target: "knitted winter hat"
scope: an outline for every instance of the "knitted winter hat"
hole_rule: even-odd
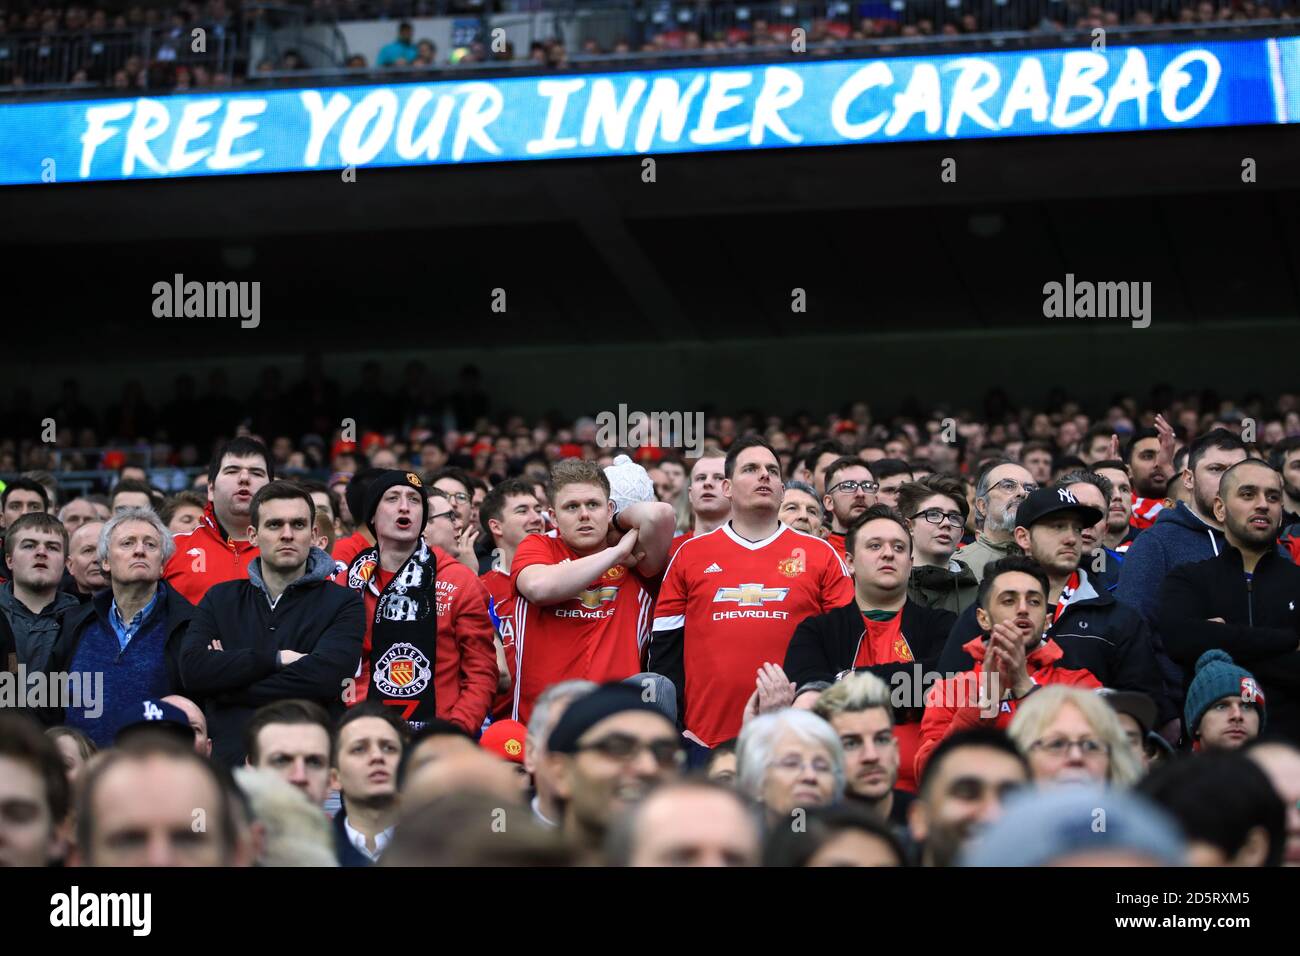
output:
[[[384,470],[374,477],[366,488],[365,521],[372,534],[377,536],[375,525],[375,514],[384,494],[390,489],[396,486],[411,487],[420,493],[422,511],[419,528],[422,534],[428,519],[428,502],[426,490],[419,476],[413,472],[406,472],[399,470]]]
[[[1231,656],[1225,651],[1214,649],[1203,653],[1196,663],[1195,676],[1188,689],[1185,705],[1185,724],[1188,735],[1196,736],[1203,714],[1217,701],[1225,697],[1240,695],[1243,699],[1255,702],[1259,707],[1261,732],[1264,727],[1266,715],[1264,694],[1251,673],[1235,664]]]

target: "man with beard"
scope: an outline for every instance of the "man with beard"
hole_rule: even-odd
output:
[[[1089,671],[1103,686],[1146,693],[1157,703],[1160,726],[1178,717],[1174,697],[1181,697],[1181,687],[1167,687],[1148,626],[1134,610],[1118,602],[1112,594],[1094,582],[1088,561],[1082,559],[1083,528],[1096,526],[1103,520],[1101,506],[1086,505],[1075,497],[1071,488],[1054,487],[1037,491],[1022,503],[1017,514],[1016,541],[1048,576],[1046,635],[1062,652],[1062,666]],[[968,671],[976,660],[969,654],[970,638],[984,626],[968,611],[958,618],[937,666],[941,673]],[[1099,504],[1102,496],[1092,484],[1085,486],[1097,495]]]
[[[1118,584],[1119,564],[1115,556],[1104,544],[1109,522],[1110,502],[1114,495],[1114,489],[1109,479],[1102,477],[1091,471],[1073,471],[1063,475],[1053,484],[1053,488],[1066,488],[1081,503],[1096,509],[1101,516],[1096,524],[1082,528],[1080,566],[1087,569],[1099,589],[1113,591]]]
[[[851,456],[836,459],[825,471],[825,492],[823,502],[832,519],[831,530],[826,539],[839,556],[845,556],[845,535],[850,524],[869,508],[876,504],[879,487],[869,467],[858,458]]]
[[[1173,463],[1173,432],[1162,416],[1156,416],[1157,427],[1136,429],[1128,444],[1125,457],[1131,475],[1134,495],[1131,522],[1137,530],[1144,530],[1153,524],[1163,509],[1170,483],[1176,474]]]
[[[691,470],[688,498],[693,518],[692,532],[674,537],[669,549],[669,560],[688,539],[711,532],[725,523],[730,516],[731,503],[722,493],[722,486],[725,480],[725,455],[719,454],[707,454],[698,459]]]
[[[1038,484],[1024,467],[1008,460],[995,460],[986,464],[981,470],[976,484],[974,506],[978,522],[983,524],[974,542],[962,548],[959,553],[960,560],[969,567],[977,579],[982,579],[985,567],[990,563],[1004,557],[1022,553],[1014,538],[1017,509],[1026,496],[1038,489]]]
[[[247,578],[247,566],[258,554],[257,547],[248,541],[252,497],[274,477],[274,461],[265,446],[255,439],[240,437],[227,442],[214,457],[209,468],[207,492],[208,506],[198,526],[191,532],[175,536],[175,550],[167,564],[164,575],[166,581],[191,603],[197,605],[212,585],[226,581]]]
[[[731,519],[716,531],[690,540],[680,548],[667,572],[656,604],[647,670],[670,678],[677,690],[679,720],[695,743],[709,748],[738,736],[747,702],[754,689],[754,676],[765,663],[783,661],[795,627],[802,619],[850,604],[855,594],[847,565],[827,543],[789,528],[777,518],[783,493],[778,457],[765,440],[749,436],[734,443],[726,456],[723,494],[731,501]]]
[[[1289,552],[1293,562],[1300,564],[1300,436],[1293,436],[1279,442],[1271,449],[1268,461],[1271,467],[1281,475],[1283,489],[1281,543]]]
[[[900,767],[900,749],[894,733],[894,713],[891,704],[889,686],[876,675],[864,672],[849,675],[821,694],[813,708],[814,713],[826,720],[838,734],[845,753],[846,795],[849,801],[860,804],[901,829],[906,827],[908,810],[914,798],[914,794],[896,788]]]
[[[543,510],[530,482],[519,478],[511,478],[496,485],[488,492],[480,508],[480,520],[494,547],[492,566],[479,579],[489,594],[489,613],[497,632],[496,643],[499,662],[505,663],[491,711],[493,718],[508,718],[513,708],[513,686],[517,672],[517,647],[515,639],[514,594],[510,584],[510,570],[516,549],[528,535],[542,533],[545,529]],[[437,521],[446,521],[450,526],[452,514],[449,499],[443,502],[431,501],[430,525]]]
[[[1165,578],[1176,566],[1217,556],[1223,550],[1223,531],[1213,511],[1221,477],[1226,470],[1247,457],[1244,443],[1229,430],[1215,429],[1198,439],[1191,447],[1182,477],[1183,488],[1192,496],[1190,502],[1179,502],[1174,509],[1165,509],[1153,525],[1134,541],[1126,555],[1115,596],[1122,602],[1136,609],[1154,626],[1161,589]]]
[[[1043,633],[1052,589],[1048,571],[1027,556],[1012,556],[991,564],[981,585],[975,614],[980,633],[960,649],[973,661],[970,668],[934,684],[927,695],[916,764],[918,779],[924,779],[925,765],[946,735],[979,727],[994,727],[1004,731],[1010,724],[1021,701],[1041,686],[1058,684],[1093,689],[1102,685],[1087,669],[1068,663],[1061,646]],[[1080,517],[1069,512],[1081,506],[1063,500],[1061,507],[1043,513],[1045,529],[1064,542],[1053,575],[1077,560]],[[1042,508],[1032,495],[1025,506]],[[1055,497],[1045,490],[1035,493]],[[1067,546],[1073,540],[1073,553]]]
[[[1226,545],[1218,557],[1181,565],[1168,574],[1161,593],[1159,622],[1171,654],[1190,678],[1196,661],[1208,650],[1223,650],[1252,672],[1269,699],[1270,720],[1275,734],[1300,743],[1300,601],[1300,569],[1278,553],[1275,541],[1282,514],[1283,482],[1277,472],[1258,460],[1246,459],[1224,472],[1214,504],[1215,517],[1223,522]]]
[[[824,507],[812,486],[802,481],[790,480],[785,483],[783,499],[778,513],[780,522],[798,531],[818,537],[825,537],[826,532]]]
[[[1004,805],[1010,797],[1029,784],[1029,769],[1025,758],[1002,731],[981,727],[953,734],[942,741],[934,750],[920,778],[919,792],[909,811],[909,827],[912,838],[920,847],[919,863],[928,867],[946,867],[954,865],[960,853],[977,834],[1000,818]]]
[[[1126,466],[1118,459],[1107,459],[1095,464],[1091,472],[1107,480],[1112,484],[1103,542],[1105,547],[1112,555],[1117,566],[1123,562],[1123,556],[1141,531],[1131,525],[1133,502],[1132,484]]]

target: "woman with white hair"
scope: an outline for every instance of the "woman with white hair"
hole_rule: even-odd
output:
[[[764,807],[770,824],[789,817],[794,809],[833,805],[840,799],[845,787],[845,763],[843,749],[837,734],[825,720],[808,711],[787,709],[757,717],[744,726],[737,745],[737,785],[739,790]]]
[[[1028,760],[1033,778],[1038,783],[1084,782],[1128,787],[1140,778],[1142,771],[1113,708],[1097,693],[1066,686],[1049,686],[1034,692],[1018,709],[1008,729],[1008,734]]]

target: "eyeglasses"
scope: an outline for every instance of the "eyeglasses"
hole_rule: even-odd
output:
[[[998,490],[1008,493],[1013,493],[1022,490],[1027,494],[1029,494],[1039,490],[1039,485],[1032,481],[1022,483],[1010,478],[999,481],[991,487]]]
[[[579,752],[594,751],[613,760],[626,763],[632,761],[644,750],[648,750],[660,768],[669,769],[681,766],[685,759],[685,755],[677,741],[663,739],[646,742],[625,734],[613,734],[578,747]]]
[[[922,518],[929,523],[939,526],[946,519],[951,525],[959,527],[964,525],[965,520],[959,512],[953,511],[945,512],[938,508],[931,508],[913,515],[912,519]]]
[[[469,495],[462,492],[445,492],[446,498],[462,503],[466,503],[471,500]]]
[[[447,519],[450,523],[455,524],[457,520],[456,512],[450,511],[434,514],[430,514],[428,520],[431,522],[438,519]]]
[[[1043,740],[1035,741],[1029,749],[1040,749],[1054,757],[1063,757],[1069,754],[1074,747],[1078,747],[1083,757],[1088,758],[1094,757],[1102,754],[1109,755],[1110,751],[1109,745],[1090,738],[1085,738],[1078,740],[1070,740],[1066,738],[1056,738],[1049,740]]]
[[[859,481],[847,480],[838,483],[830,489],[830,493],[834,493],[841,492],[851,494],[855,493],[860,489],[864,492],[870,494],[876,493],[879,489],[879,484],[874,481]]]
[[[797,773],[810,766],[813,772],[820,775],[831,775],[834,770],[832,762],[825,757],[814,757],[810,762],[797,755],[791,754],[775,762],[769,766],[788,772]]]

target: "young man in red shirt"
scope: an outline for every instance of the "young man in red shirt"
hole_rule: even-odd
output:
[[[492,567],[479,578],[489,594],[489,613],[497,629],[499,644],[508,672],[508,680],[500,687],[492,705],[492,715],[496,718],[508,718],[513,709],[513,690],[518,668],[514,615],[515,602],[510,572],[516,549],[528,535],[539,534],[545,530],[542,507],[530,482],[519,478],[512,478],[495,485],[488,493],[480,507],[480,520],[494,547]]]
[[[738,736],[746,703],[754,689],[755,675],[764,663],[783,661],[795,626],[803,619],[852,602],[855,593],[847,565],[825,541],[792,529],[777,519],[783,493],[778,457],[769,444],[757,436],[738,440],[727,453],[723,494],[731,501],[731,519],[719,529],[687,541],[672,559],[656,607],[648,670],[672,679],[678,691],[678,711],[689,739],[708,748]]]
[[[399,715],[417,728],[434,717],[450,721],[475,734],[486,717],[498,677],[486,596],[475,575],[442,548],[428,545],[423,536],[429,509],[422,480],[412,472],[382,471],[369,483],[364,513],[377,545],[357,555],[347,572],[346,585],[361,592],[366,608],[366,630],[353,705],[370,699],[399,708]]]
[[[247,578],[248,565],[260,552],[249,540],[252,497],[274,478],[274,460],[261,441],[240,436],[225,444],[211,462],[208,478],[208,505],[197,527],[192,531],[174,536],[175,551],[164,570],[164,579],[191,603],[197,605],[213,585],[227,581]]]
[[[725,458],[720,451],[715,454],[707,450],[704,455],[696,461],[691,470],[688,497],[693,519],[692,531],[675,537],[670,545],[669,558],[689,539],[708,533],[723,525],[730,516],[730,501],[722,493],[722,486],[725,479]]]
[[[527,723],[535,699],[546,687],[564,680],[586,679],[601,683],[620,680],[641,672],[642,646],[647,638],[657,582],[666,562],[675,523],[673,506],[660,502],[635,502],[616,513],[606,474],[593,462],[567,458],[552,468],[550,494],[556,533],[526,536],[515,551],[510,576],[516,596],[515,634],[518,669],[513,718]]]
[[[978,592],[976,618],[983,633],[967,643],[964,648],[974,661],[973,669],[935,683],[927,694],[919,747],[915,760],[915,778],[922,779],[926,762],[945,737],[960,731],[986,726],[1006,730],[1020,702],[1040,686],[1059,684],[1095,690],[1103,685],[1086,669],[1061,667],[1064,654],[1057,642],[1043,637],[1048,613],[1049,578],[1046,570],[1028,556],[1010,556],[988,564]]]

